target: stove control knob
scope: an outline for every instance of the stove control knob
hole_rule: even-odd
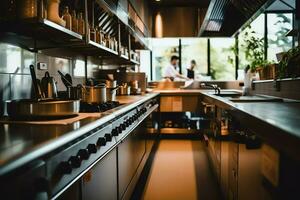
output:
[[[97,144],[99,146],[105,146],[106,144],[106,139],[104,137],[100,137],[99,139],[98,137]]]
[[[79,159],[86,160],[89,158],[90,154],[88,150],[89,149],[80,149],[78,153],[78,156],[81,158]]]
[[[116,128],[112,130],[112,136],[118,136],[119,134],[118,130],[116,129],[118,128]]]
[[[125,122],[125,126],[127,127],[131,126],[130,125],[129,119]]]
[[[110,134],[105,134],[105,136],[104,136],[107,142],[108,140],[108,142],[112,141],[112,135]]]
[[[126,126],[125,123],[122,123],[120,126],[122,130],[126,130]]]
[[[68,161],[64,161],[63,163],[62,161],[59,167],[62,174],[71,174],[72,170],[72,166],[70,162]]]
[[[93,154],[97,152],[97,148],[95,144],[89,144],[87,147],[89,153],[92,154],[93,152]]]
[[[118,128],[117,126],[117,130],[119,134],[121,134],[123,130],[121,125],[120,124]]]
[[[70,161],[72,168],[79,168],[81,165],[81,161],[80,156],[73,156],[71,157],[70,157],[69,161]]]

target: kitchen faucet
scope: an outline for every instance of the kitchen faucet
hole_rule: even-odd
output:
[[[209,87],[214,89],[215,90],[215,94],[218,94],[219,95],[221,91],[221,88],[217,86],[219,85],[214,84],[200,83],[200,87],[202,88],[205,87]]]

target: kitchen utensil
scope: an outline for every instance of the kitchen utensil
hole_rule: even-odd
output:
[[[80,101],[78,100],[39,100],[41,101],[26,99],[22,99],[24,100],[16,100],[8,101],[7,104],[7,111],[9,116],[13,118],[51,118],[51,117],[55,118],[62,117],[62,118],[71,116],[76,115],[79,113],[80,105]]]
[[[118,94],[119,95],[130,95],[131,91],[131,87],[126,83],[123,83],[120,87],[119,85]]]
[[[44,94],[43,96],[40,85],[36,77],[36,75],[35,70],[33,65],[30,65],[30,71],[32,80],[32,84],[34,89],[34,95],[35,99],[40,100],[38,99],[42,99],[44,98]]]
[[[117,83],[117,81],[113,80],[106,80],[106,93],[107,101],[116,101],[116,93],[118,92],[116,92],[118,88]]]
[[[45,76],[42,78],[41,82],[41,86],[43,93],[44,91],[45,97],[46,98],[53,98],[51,99],[57,98],[57,89],[56,82],[54,78],[50,76],[49,72],[47,72],[49,71],[45,72]]]
[[[140,94],[141,93],[141,89],[139,87],[139,82],[136,80],[130,82],[131,88],[131,94]]]
[[[80,92],[81,93],[82,86],[78,85],[79,86],[68,86],[67,89],[67,98],[70,99],[76,100],[81,98]]]
[[[96,104],[104,103],[107,101],[106,94],[106,85],[104,84],[99,84],[95,86],[83,86],[81,89],[81,93],[82,101],[88,103],[98,103]]]
[[[64,75],[61,71],[58,70],[58,72],[61,77],[61,79],[66,88],[71,87],[72,87],[72,79],[70,75],[68,74]]]

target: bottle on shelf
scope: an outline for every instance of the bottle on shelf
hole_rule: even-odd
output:
[[[113,50],[118,51],[118,40],[117,42],[116,38],[114,38],[114,45],[115,49]]]
[[[78,32],[78,22],[77,15],[75,10],[73,10],[71,15],[72,17],[72,31],[77,32]]]
[[[106,40],[105,45],[107,48],[110,48],[110,35],[108,34],[106,34],[105,38],[106,39],[105,42]]]
[[[83,14],[84,13],[80,12],[78,18],[78,33],[82,35],[86,34],[85,33],[85,20],[83,18]]]
[[[101,40],[100,37],[101,39],[101,34],[99,28],[100,27],[96,27],[95,29],[96,39],[96,43],[100,44]]]
[[[90,28],[90,40],[96,42],[96,32],[93,24]]]
[[[106,45],[106,41],[105,34],[101,29],[100,32],[100,44],[104,46]]]
[[[70,7],[66,6],[63,11],[63,20],[65,20],[66,24],[65,28],[70,29],[68,30],[72,30],[72,17],[70,13],[69,12],[69,8]]]

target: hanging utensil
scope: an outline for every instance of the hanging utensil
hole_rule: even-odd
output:
[[[32,81],[33,86],[34,90],[34,95],[35,99],[40,100],[44,98],[44,97],[41,90],[40,84],[39,84],[37,79],[36,76],[35,70],[33,65],[30,65],[30,70]]]
[[[61,77],[61,79],[66,88],[71,87],[72,87],[72,79],[70,75],[68,74],[64,75],[61,71],[58,70],[58,72]]]
[[[57,89],[56,82],[54,78],[50,76],[49,72],[47,71],[46,73],[45,71],[45,75],[42,79],[41,84],[42,90],[44,93],[46,98],[54,99],[57,98],[58,94],[57,96]]]

